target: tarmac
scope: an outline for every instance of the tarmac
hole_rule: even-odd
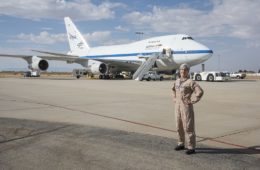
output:
[[[199,82],[205,93],[201,101],[195,105],[195,111],[197,142],[197,153],[190,156],[185,155],[184,151],[176,152],[174,148],[176,144],[176,136],[174,114],[171,89],[173,81],[165,81],[139,82],[131,80],[78,80],[66,78],[61,79],[55,78],[0,78],[0,169],[141,169],[259,169],[260,165],[260,81],[247,80],[224,82]]]

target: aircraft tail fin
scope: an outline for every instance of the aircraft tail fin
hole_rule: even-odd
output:
[[[89,46],[82,35],[72,21],[69,17],[65,17],[64,19],[67,32],[68,39],[70,48],[70,54],[77,55],[83,54],[87,52],[90,48]]]

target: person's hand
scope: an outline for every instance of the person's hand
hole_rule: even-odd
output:
[[[191,103],[189,104],[195,104],[197,102],[193,100],[189,102]]]
[[[199,99],[197,98],[191,100],[191,104],[193,104],[197,103]]]
[[[191,101],[187,99],[183,99],[183,103],[186,105],[190,105],[191,103]]]

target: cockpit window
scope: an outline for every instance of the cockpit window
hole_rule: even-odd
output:
[[[183,37],[182,40],[187,40],[188,39],[193,40],[193,38],[191,37]]]

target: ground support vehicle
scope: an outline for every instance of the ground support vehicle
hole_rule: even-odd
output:
[[[247,76],[246,75],[245,73],[230,73],[230,77],[232,78],[243,79]]]
[[[84,69],[73,69],[73,73],[72,71],[73,76],[77,78],[78,79],[83,76],[86,75],[87,75],[87,71]]]
[[[226,81],[230,80],[230,76],[222,72],[214,71],[207,71],[203,72],[197,73],[196,72],[192,74],[192,79],[198,81],[212,81],[210,82],[217,81]]]
[[[155,80],[153,81],[158,80],[162,81],[164,79],[162,75],[159,74],[155,71],[149,71],[145,74],[144,74],[143,78],[140,80],[148,80],[146,81]]]

